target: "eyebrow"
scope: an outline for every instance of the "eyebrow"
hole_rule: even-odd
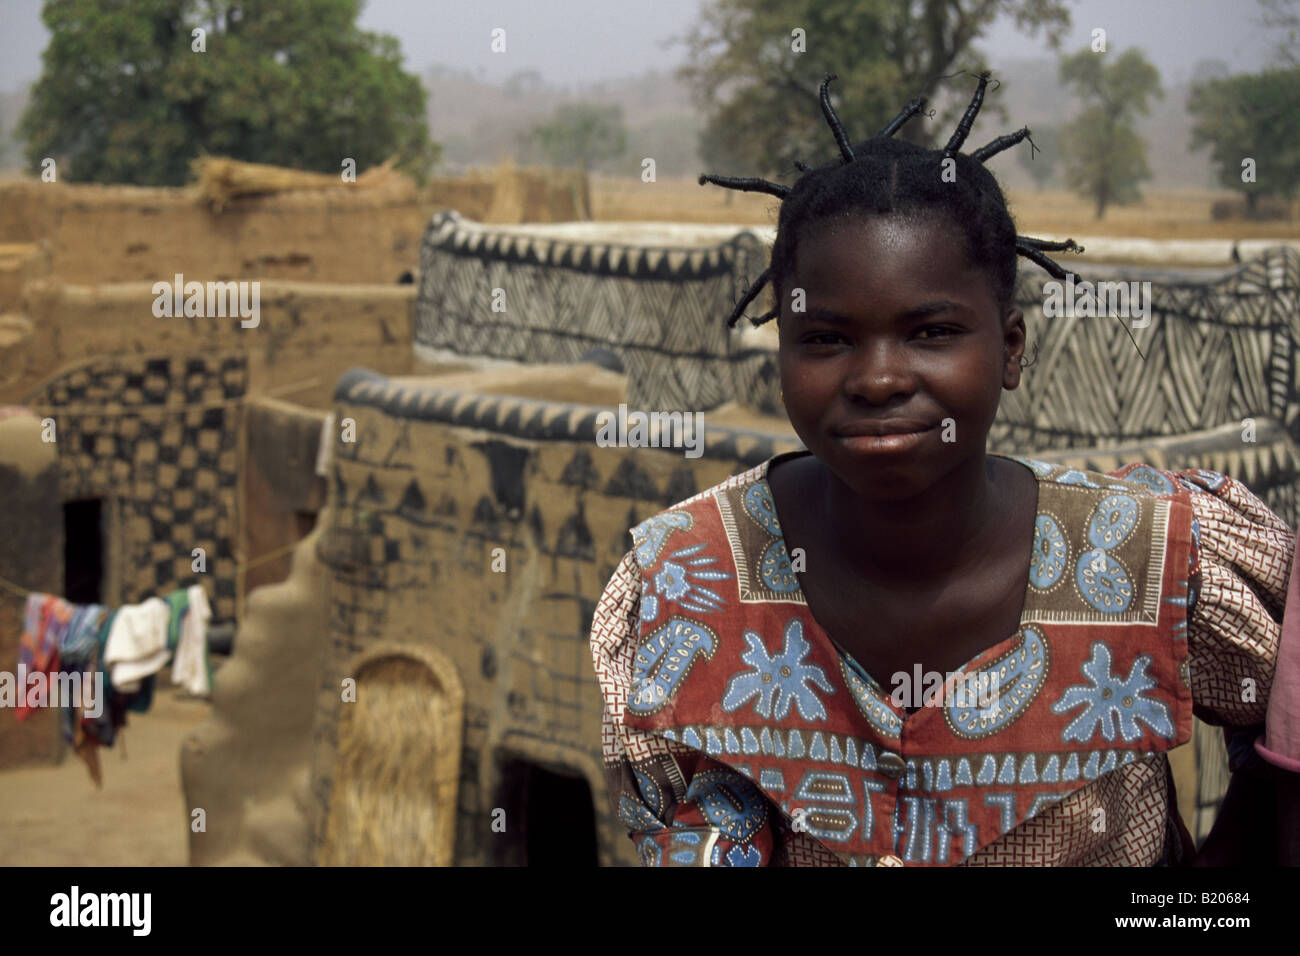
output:
[[[972,311],[968,306],[949,300],[935,300],[923,303],[908,310],[898,316],[898,320],[902,322],[914,321],[951,311],[966,312]],[[806,321],[818,321],[840,326],[851,325],[852,321],[848,316],[828,309],[813,307],[802,313],[793,313]]]

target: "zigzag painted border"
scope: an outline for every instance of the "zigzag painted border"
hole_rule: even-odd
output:
[[[543,401],[427,386],[409,386],[392,382],[389,378],[366,369],[353,368],[340,377],[334,393],[334,401],[377,408],[394,417],[482,429],[535,441],[595,442],[599,413],[614,410],[597,406]],[[706,420],[702,458],[739,462],[750,468],[775,455],[802,448],[800,442],[782,435],[722,425],[709,425]],[[661,448],[652,450],[681,456],[681,448]]]
[[[1154,437],[1145,441],[1094,448],[1082,448],[1024,453],[1030,457],[1091,471],[1106,472],[1140,461],[1158,468],[1176,470],[1188,467],[1204,468],[1229,475],[1257,491],[1293,482],[1300,474],[1300,452],[1285,428],[1276,420],[1261,418],[1256,420],[1256,442],[1242,442],[1240,426],[1233,424],[1185,435]]]
[[[491,227],[473,229],[459,213],[451,210],[437,213],[422,237],[422,245],[461,256],[564,269],[605,276],[646,280],[697,279],[733,274],[737,258],[757,253],[765,258],[766,248],[761,238],[749,230],[738,231],[730,240],[708,247],[645,246],[628,243],[598,243],[492,231]]]

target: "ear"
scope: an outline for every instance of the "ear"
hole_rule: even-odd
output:
[[[1022,311],[1016,308],[1011,308],[1006,313],[1003,322],[1004,355],[1003,378],[1003,388],[1013,390],[1019,386],[1021,374],[1020,363],[1025,351],[1027,335]]]

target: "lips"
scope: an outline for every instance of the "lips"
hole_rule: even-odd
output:
[[[841,437],[878,436],[908,434],[926,431],[934,427],[931,423],[916,420],[899,418],[882,420],[859,420],[834,428],[834,434]]]

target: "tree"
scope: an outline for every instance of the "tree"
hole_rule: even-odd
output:
[[[1278,61],[1284,65],[1295,65],[1300,59],[1296,53],[1300,46],[1300,0],[1259,0],[1262,15],[1261,22],[1264,27],[1283,31],[1283,35],[1279,36],[1276,54]]]
[[[1060,79],[1067,88],[1072,88],[1085,104],[1081,113],[1071,121],[1062,138],[1066,180],[1072,189],[1096,203],[1096,219],[1102,219],[1109,205],[1135,203],[1142,198],[1138,184],[1152,175],[1146,161],[1146,145],[1134,128],[1135,116],[1149,112],[1148,96],[1163,97],[1157,69],[1136,49],[1130,49],[1117,57],[1087,49],[1061,60]]]
[[[1191,149],[1208,147],[1221,185],[1245,194],[1249,214],[1254,214],[1259,196],[1293,197],[1300,179],[1300,66],[1205,81],[1192,86],[1188,99],[1188,110],[1195,119],[1191,135]]]
[[[792,173],[796,160],[816,164],[835,155],[834,142],[816,103],[823,75],[834,72],[840,79],[831,87],[834,105],[853,141],[869,138],[932,81],[930,96],[951,92],[952,103],[933,119],[914,118],[897,135],[928,146],[949,134],[974,89],[973,77],[951,78],[941,87],[938,78],[962,69],[976,74],[987,67],[972,47],[998,15],[1010,15],[1031,34],[1042,28],[1054,48],[1071,21],[1065,0],[712,0],[703,10],[695,31],[681,39],[688,47],[687,65],[678,73],[690,85],[707,121],[701,134],[700,155],[713,170],[726,173],[777,176]],[[1006,118],[994,100],[985,111]]]
[[[358,171],[398,154],[399,166],[423,181],[439,152],[428,136],[424,92],[417,78],[403,72],[397,40],[356,29],[359,0],[46,0],[41,15],[52,37],[43,55],[43,70],[19,125],[29,164],[37,171],[44,156],[58,158],[61,179],[177,186],[187,180],[190,160],[202,152],[323,172],[340,172],[343,159],[354,158]]]
[[[1018,151],[1017,158],[1020,165],[1028,171],[1040,192],[1051,181],[1057,169],[1060,153],[1061,130],[1057,127],[1036,125],[1033,130],[1033,142],[1036,149]]]
[[[578,166],[585,172],[593,165],[608,159],[620,158],[626,151],[626,130],[621,106],[584,103],[559,105],[548,123],[536,126],[530,135],[541,149],[549,162],[558,166]]]

